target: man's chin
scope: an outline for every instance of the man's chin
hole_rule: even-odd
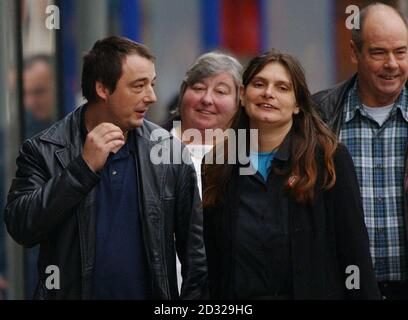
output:
[[[394,98],[398,97],[402,90],[403,90],[403,85],[402,87],[396,86],[388,87],[388,86],[386,87],[382,87],[381,86],[380,91],[384,97]]]
[[[139,119],[135,121],[133,121],[130,125],[131,129],[135,129],[142,126],[144,121],[144,117],[143,119]]]
[[[391,92],[399,92],[403,89],[404,85],[404,82],[401,82],[401,79],[395,79],[391,81],[389,80],[384,80],[380,79],[382,80],[378,82],[378,89],[380,89],[382,91],[390,93]]]

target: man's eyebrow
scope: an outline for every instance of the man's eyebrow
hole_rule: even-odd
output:
[[[377,51],[375,50],[382,51],[389,51],[385,48],[381,47],[372,47],[368,49],[370,50],[368,51]],[[408,45],[404,45],[406,46],[402,46],[391,50],[394,51],[403,49],[407,49],[408,47]]]
[[[147,77],[142,77],[144,78],[139,78],[129,82],[131,83],[129,84],[135,84],[139,82],[144,82],[144,83],[149,81],[150,79]],[[155,81],[157,77],[156,76],[151,80],[154,81]]]

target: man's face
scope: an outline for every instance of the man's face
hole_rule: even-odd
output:
[[[137,127],[142,126],[145,115],[148,110],[150,104],[156,102],[156,96],[153,88],[156,80],[156,75],[154,63],[147,59],[135,54],[126,57],[122,64],[122,74],[117,83],[114,92],[108,93],[106,98],[107,108],[107,112],[111,122],[119,127],[124,131],[128,131]]]
[[[352,61],[357,64],[358,72],[358,84],[359,90],[363,103],[372,107],[390,105],[397,99],[407,79],[408,71],[408,34],[404,22],[393,12],[384,12],[380,13],[374,12],[368,14],[362,31],[363,45],[360,53],[352,42]]]
[[[31,112],[36,119],[41,120],[50,120],[53,115],[54,104],[55,99],[54,82],[52,71],[49,65],[44,62],[39,61],[27,68],[24,72],[23,77],[24,99],[24,105],[26,109]]]

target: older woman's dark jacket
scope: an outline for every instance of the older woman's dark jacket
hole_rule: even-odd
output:
[[[340,144],[335,154],[336,184],[328,191],[318,190],[314,206],[297,203],[288,191],[284,190],[288,180],[287,176],[278,175],[270,182],[279,184],[282,195],[279,206],[288,206],[291,259],[292,267],[293,299],[379,299],[380,297],[370,257],[368,236],[363,217],[363,211],[357,179],[352,160],[345,146]],[[235,224],[240,186],[238,182],[238,165],[234,165],[232,177],[228,183],[224,198],[217,206],[204,208],[204,235],[208,264],[210,295],[211,299],[234,299],[234,252]],[[273,166],[282,169],[289,169],[291,140],[289,134],[274,159]],[[346,289],[346,279],[351,275],[356,276],[355,272],[346,273],[347,266],[359,266],[360,289]]]

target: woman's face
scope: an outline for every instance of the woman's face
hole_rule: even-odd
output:
[[[205,78],[201,81],[187,87],[182,100],[180,108],[180,112],[182,120],[182,130],[193,128],[201,130],[218,128],[225,129],[228,127],[230,121],[237,109],[237,96],[236,87],[232,77],[228,72],[224,72],[217,75]]]
[[[299,111],[296,101],[291,77],[285,67],[275,61],[266,65],[260,72],[256,74],[245,88],[241,88],[240,96],[242,105],[245,109],[247,114],[250,119],[251,127],[258,127],[264,124],[271,124],[277,127],[284,127],[291,126],[293,114],[297,114]]]

